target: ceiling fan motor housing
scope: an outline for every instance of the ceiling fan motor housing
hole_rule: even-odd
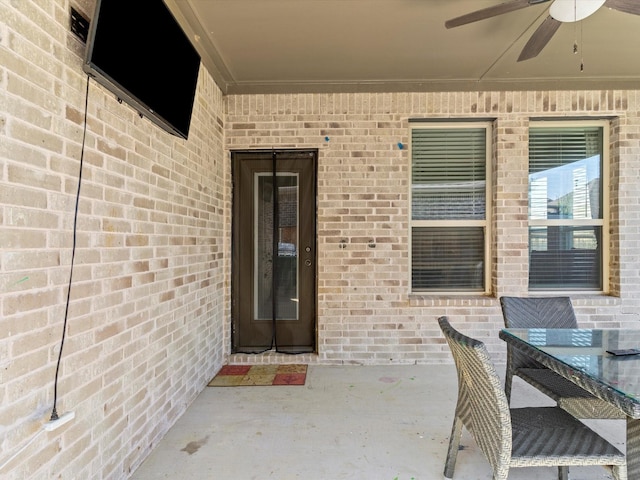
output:
[[[596,12],[599,8],[603,6],[606,0],[555,0],[551,5],[549,9],[549,14],[555,19],[561,22],[576,22],[584,19]]]

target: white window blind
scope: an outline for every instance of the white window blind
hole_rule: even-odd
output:
[[[416,220],[457,219],[484,219],[486,207],[486,133],[484,127],[471,129],[414,129],[412,137],[412,218]]]
[[[412,291],[419,292],[459,291],[464,292],[486,292],[487,244],[487,213],[488,124],[468,126],[450,124],[445,126],[437,125],[422,125],[412,128],[411,212]]]

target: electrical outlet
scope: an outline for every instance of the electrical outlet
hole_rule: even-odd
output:
[[[49,431],[53,431],[59,428],[75,418],[75,412],[71,411],[72,412],[67,412],[61,415],[55,420],[51,420],[44,424],[44,430]]]
[[[70,28],[71,32],[75,34],[83,43],[86,43],[88,34],[89,26],[90,22],[82,14],[72,7],[70,7]]]

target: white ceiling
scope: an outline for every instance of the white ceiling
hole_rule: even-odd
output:
[[[535,5],[496,17],[451,29],[444,28],[445,20],[509,0],[164,0],[197,47],[205,65],[225,93],[274,93],[297,92],[502,90],[541,89],[640,89],[640,16],[620,12],[603,7],[583,22],[563,24],[540,55],[531,60],[516,62],[521,50],[538,25],[547,17],[551,2]],[[575,40],[579,43],[579,54],[572,53]]]

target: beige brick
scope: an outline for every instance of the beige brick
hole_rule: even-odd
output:
[[[40,366],[46,365],[49,357],[48,352],[42,348],[32,351],[17,351],[13,349],[13,344],[11,344],[11,362],[8,357],[3,359],[3,368],[0,372],[0,379],[2,383],[28,376],[32,371]],[[7,397],[7,404],[14,404],[20,397]]]

